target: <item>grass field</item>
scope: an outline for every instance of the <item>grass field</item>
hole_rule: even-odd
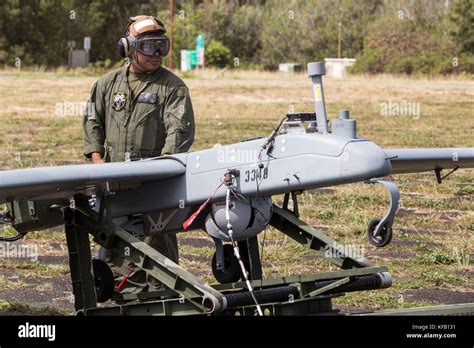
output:
[[[436,183],[434,173],[394,176],[402,194],[402,203],[394,227],[394,240],[388,247],[377,249],[366,241],[366,225],[374,217],[381,216],[387,208],[388,199],[383,188],[361,183],[306,192],[300,197],[301,218],[342,243],[362,247],[366,258],[375,264],[388,266],[395,282],[390,289],[348,294],[335,300],[335,305],[340,308],[354,310],[399,308],[436,304],[474,302],[473,270],[474,200],[474,170],[455,171],[441,186]],[[336,117],[339,109],[349,109],[358,123],[358,134],[384,147],[474,147],[474,81],[465,78],[413,79],[387,76],[369,77],[353,76],[343,80],[325,79],[325,95],[330,118]],[[0,130],[0,168],[5,169],[84,162],[82,155],[82,119],[80,109],[97,77],[79,76],[67,73],[27,72],[5,71],[0,73],[0,116],[2,123]],[[216,71],[206,71],[184,76],[192,97],[197,124],[196,140],[191,150],[203,149],[214,145],[238,142],[245,138],[268,135],[275,124],[288,111],[313,111],[311,82],[302,74],[284,76],[274,73],[231,71],[214,79]],[[0,259],[0,313],[28,313],[65,314],[73,312],[64,234],[60,231],[29,233],[23,242],[38,244],[40,257],[36,262],[14,259]],[[320,261],[309,251],[269,227],[260,237],[264,250],[263,263],[265,276],[299,274],[332,270],[328,263]],[[209,267],[214,247],[211,240],[203,231],[179,235],[182,265],[209,282],[215,282]],[[384,116],[383,108],[389,105],[411,105],[419,109],[404,115]]]

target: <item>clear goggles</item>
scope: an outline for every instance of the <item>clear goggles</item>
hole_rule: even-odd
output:
[[[148,56],[153,56],[156,54],[157,50],[162,57],[166,56],[169,52],[170,46],[170,42],[168,37],[164,36],[160,36],[156,37],[142,38],[133,42],[132,44],[135,49],[142,54]]]

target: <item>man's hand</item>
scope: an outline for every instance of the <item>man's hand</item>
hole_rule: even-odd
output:
[[[91,154],[91,162],[94,164],[105,163],[104,159],[102,159],[102,157],[100,153],[99,152],[95,152]]]

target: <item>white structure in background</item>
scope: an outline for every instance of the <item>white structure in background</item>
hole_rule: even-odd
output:
[[[180,67],[182,72],[186,72],[186,71],[190,70],[188,63],[188,57],[187,50],[182,50],[180,51],[181,55],[181,67]]]
[[[292,63],[281,63],[283,64],[279,64],[279,72],[284,73],[293,73],[301,71],[301,66],[300,64]]]
[[[68,55],[68,67],[73,68],[80,67],[87,68],[89,63],[89,54],[91,47],[91,37],[84,37],[84,49],[82,50],[75,49],[75,41],[68,41],[68,46],[69,50]]]
[[[346,76],[347,72],[346,68],[355,64],[356,60],[357,59],[351,58],[325,58],[326,75],[328,75],[334,78],[342,78]]]

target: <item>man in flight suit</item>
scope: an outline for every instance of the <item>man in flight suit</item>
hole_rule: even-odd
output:
[[[162,60],[169,52],[170,41],[165,35],[166,31],[162,22],[151,16],[131,17],[123,36],[118,43],[120,54],[129,61],[125,66],[108,73],[99,79],[93,86],[84,119],[84,155],[91,159],[92,163],[117,162],[171,154],[188,151],[193,142],[195,129],[193,109],[188,89],[183,81],[173,73],[161,66]],[[117,284],[125,277],[121,291],[126,292],[148,291],[157,289],[160,285],[147,278],[144,271],[135,271],[122,256],[108,250],[107,256],[114,272]],[[147,236],[145,242],[175,262],[178,262],[178,249],[176,235],[172,233]],[[129,219],[121,226],[132,232],[135,222]],[[138,228],[143,236],[142,218],[138,217]],[[124,226],[132,226],[131,230]]]

